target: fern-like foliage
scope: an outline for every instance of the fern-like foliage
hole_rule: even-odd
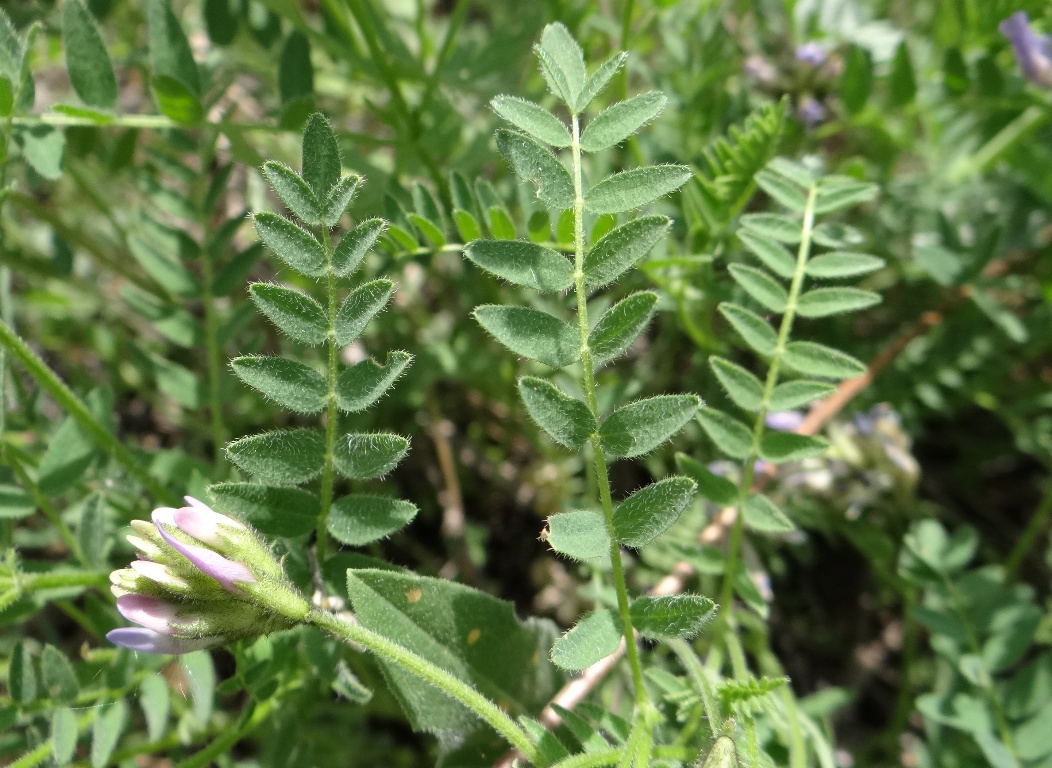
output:
[[[722,712],[728,715],[734,712],[744,712],[761,704],[759,700],[788,683],[788,678],[782,677],[774,678],[762,677],[731,680],[723,680],[717,688],[717,694]]]

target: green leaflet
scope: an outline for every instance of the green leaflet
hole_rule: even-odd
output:
[[[633,493],[615,509],[613,519],[615,535],[620,543],[631,548],[642,548],[673,526],[693,497],[697,487],[694,481],[686,477],[673,477],[661,480]]]
[[[626,139],[659,114],[667,102],[667,98],[661,92],[651,92],[639,95],[610,106],[589,122],[580,138],[581,149],[587,152],[597,152],[614,146]]]
[[[574,362],[580,358],[580,340],[575,328],[555,317],[535,309],[522,307],[506,307],[495,305],[485,305],[475,308],[474,317],[482,327],[513,352],[545,364],[553,368],[561,368]]]
[[[640,292],[628,296],[604,312],[588,336],[588,344],[592,354],[593,365],[598,367],[622,355],[645,329],[653,316],[658,298],[657,294],[650,292]]]
[[[432,221],[416,213],[410,213],[407,217],[408,219],[434,248],[441,249],[446,243],[445,236],[441,228]]]
[[[327,227],[334,227],[348,207],[356,194],[362,182],[362,177],[357,175],[350,175],[342,178],[334,185],[322,202],[322,223]],[[334,262],[338,264],[338,258],[334,257]],[[337,266],[337,274],[344,274],[339,271]]]
[[[777,335],[773,328],[763,318],[751,311],[730,302],[724,302],[719,305],[718,309],[747,344],[758,353],[765,356],[772,355],[777,344]]]
[[[768,237],[753,232],[744,227],[738,234],[739,240],[766,266],[779,276],[785,279],[791,279],[795,271],[795,259],[780,243]]]
[[[770,311],[777,313],[784,312],[788,301],[788,293],[779,283],[762,270],[733,263],[728,269],[734,280],[754,299]]]
[[[852,178],[844,176],[827,176],[820,180],[817,189],[814,206],[815,213],[819,215],[839,210],[872,200],[878,195],[878,189],[876,185],[858,181]]]
[[[195,97],[199,96],[201,89],[199,72],[186,36],[173,12],[169,0],[146,0],[145,7],[147,23],[149,58],[152,74],[155,78],[169,78],[181,84]]]
[[[286,38],[281,53],[278,66],[278,89],[280,101],[283,106],[282,124],[291,128],[299,128],[307,114],[314,106],[314,72],[310,55],[310,43],[306,35],[295,29]]]
[[[519,380],[519,393],[530,415],[553,440],[568,448],[576,449],[583,445],[596,430],[597,426],[595,418],[586,404],[565,394],[553,384],[545,380],[532,377],[524,377]]]
[[[63,3],[62,24],[67,67],[72,85],[77,94],[85,104],[102,109],[111,109],[116,102],[118,90],[110,59],[101,36],[90,12],[81,0],[69,0]]]
[[[747,496],[742,506],[745,525],[754,530],[769,533],[781,533],[795,530],[796,526],[767,496],[757,493]]]
[[[385,363],[382,367],[371,359],[362,361],[342,371],[339,375],[335,391],[338,408],[348,412],[359,412],[369,407],[379,400],[402,374],[414,358],[407,353],[400,351],[389,352]]]
[[[250,286],[249,295],[259,310],[281,330],[294,340],[313,346],[321,344],[328,337],[328,326],[324,310],[313,298],[297,290],[283,286],[267,283],[255,283]]]
[[[800,373],[819,378],[844,379],[862,375],[867,371],[866,366],[856,359],[842,352],[817,343],[800,341],[787,344],[783,360],[784,364]]]
[[[594,290],[613,282],[642,258],[665,236],[671,226],[671,220],[663,216],[649,216],[637,219],[622,225],[611,231],[594,244],[585,257],[583,265],[586,287],[590,290]]]
[[[809,184],[802,186],[789,177],[784,175],[769,165],[756,176],[757,185],[775,200],[787,208],[795,212],[801,213],[806,209]]]
[[[533,102],[513,96],[499,95],[489,103],[496,113],[521,130],[540,141],[560,148],[570,146],[572,139],[569,131],[564,123],[541,106]]]
[[[798,244],[801,239],[801,232],[802,222],[783,216],[771,214],[750,214],[742,217],[742,226],[759,235],[785,244]]]
[[[402,436],[389,433],[354,433],[337,440],[334,456],[335,468],[344,476],[353,480],[365,480],[381,477],[393,469],[407,454],[410,442]]]
[[[171,704],[168,683],[159,673],[152,673],[144,678],[138,690],[139,700],[146,722],[148,736],[152,740],[157,740],[162,735],[167,724]]]
[[[72,665],[63,653],[48,643],[44,648],[40,660],[40,676],[43,690],[41,694],[57,702],[69,702],[76,698],[79,690],[79,684]]]
[[[277,430],[235,440],[226,446],[227,457],[240,468],[253,475],[263,482],[278,485],[297,485],[309,481],[321,473],[324,462],[324,440],[320,431],[308,429]]]
[[[109,703],[101,705],[92,725],[92,742],[90,752],[90,757],[92,768],[102,768],[107,765],[128,723],[128,704],[122,699],[118,699]]]
[[[244,520],[264,534],[272,536],[294,537],[308,534],[316,527],[320,510],[320,502],[314,494],[296,488],[271,486],[253,483],[231,482],[210,485],[208,491],[218,511]]]
[[[573,266],[565,256],[551,249],[535,243],[518,240],[478,240],[468,244],[464,250],[465,256],[479,267],[510,282],[543,292],[561,292],[573,285]]]
[[[780,463],[804,459],[822,455],[829,448],[828,443],[820,439],[808,436],[778,431],[766,431],[761,439],[759,452],[762,459],[775,463]]]
[[[342,235],[333,255],[333,268],[337,276],[343,277],[353,273],[384,231],[387,225],[382,219],[372,218],[361,222],[352,230]]]
[[[308,276],[317,277],[324,275],[327,268],[327,260],[322,246],[313,235],[287,219],[276,214],[267,212],[257,212],[253,217],[256,230],[264,244],[289,266]]]
[[[819,288],[806,292],[798,298],[797,311],[800,316],[809,318],[822,317],[861,310],[878,304],[881,300],[880,295],[873,292],[849,287],[842,288]]]
[[[417,514],[417,507],[408,501],[380,496],[361,494],[353,494],[337,499],[333,504],[327,522],[327,529],[334,538],[342,543],[352,546],[363,546],[387,537],[409,524]]]
[[[726,392],[739,407],[748,411],[758,411],[761,405],[763,396],[763,386],[757,377],[742,367],[728,360],[714,355],[710,360],[710,365]]]
[[[356,340],[361,334],[369,322],[385,307],[394,291],[394,284],[385,277],[361,285],[349,294],[338,311],[335,326],[335,337],[338,345],[345,346]]]
[[[283,407],[296,413],[311,414],[320,412],[327,402],[328,388],[324,377],[313,369],[299,362],[279,357],[257,356],[245,356],[231,360],[230,364],[236,375],[244,382]]]
[[[813,257],[807,262],[806,272],[809,276],[821,279],[836,279],[860,276],[877,270],[885,266],[884,260],[867,254],[847,252],[834,252]]]
[[[792,410],[806,405],[818,399],[829,396],[835,391],[835,387],[827,383],[807,380],[796,380],[780,384],[775,387],[771,395],[769,406],[769,410],[773,412]]]
[[[648,453],[671,438],[694,416],[701,404],[701,399],[693,395],[663,395],[637,401],[618,408],[602,423],[599,432],[604,451],[615,458],[629,458]]]
[[[327,198],[330,192],[339,183],[342,166],[339,148],[335,134],[325,116],[315,112],[308,120],[303,133],[301,166],[303,179],[319,199]]]
[[[676,456],[676,461],[678,469],[697,483],[697,491],[701,496],[722,506],[727,507],[736,505],[739,499],[739,487],[726,478],[715,474],[699,462],[679,452]]]
[[[606,609],[597,609],[584,617],[555,643],[551,651],[551,660],[558,667],[572,671],[579,671],[615,652],[623,636],[623,631],[620,621],[613,611]]]
[[[560,161],[545,147],[526,135],[505,129],[497,129],[496,137],[498,147],[521,181],[533,183],[537,188],[537,198],[551,209],[561,210],[572,207],[574,200],[574,186],[569,173]]]
[[[79,736],[77,718],[71,709],[57,709],[52,713],[50,729],[50,739],[52,747],[52,757],[55,766],[65,766],[71,761],[76,749],[76,744]]]
[[[576,105],[578,112],[582,111],[605,87],[613,76],[621,69],[628,57],[628,52],[620,51],[614,54],[595,71],[586,81],[577,99]]]
[[[578,560],[586,561],[609,557],[610,551],[610,539],[602,514],[588,510],[575,510],[548,517],[547,522],[547,542],[555,551]]]
[[[319,226],[322,221],[322,212],[320,204],[313,191],[294,170],[283,164],[275,161],[268,161],[263,164],[262,171],[271,187],[282,201],[295,216],[309,226]]]
[[[540,43],[534,48],[541,57],[542,65],[550,83],[554,80],[557,87],[552,89],[555,95],[560,95],[572,110],[579,111],[583,107],[576,102],[586,80],[586,69],[581,48],[565,26],[560,23],[553,23],[546,26],[543,30]]]
[[[590,188],[585,194],[585,206],[591,212],[599,214],[624,212],[641,207],[679,189],[692,175],[688,167],[676,165],[656,165],[629,170],[612,175]]]
[[[706,433],[722,452],[735,459],[745,459],[751,452],[753,436],[750,428],[736,419],[713,408],[703,407],[698,413],[698,419]]]
[[[681,594],[654,597],[650,596],[642,596],[632,601],[630,611],[634,627],[644,638],[657,639],[693,638],[698,635],[716,614],[716,604],[710,599],[699,595]]]

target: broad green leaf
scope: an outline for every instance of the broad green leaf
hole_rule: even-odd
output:
[[[610,556],[610,539],[603,516],[599,513],[588,510],[575,510],[548,517],[547,522],[547,543],[557,552],[581,561],[601,559]]]
[[[76,715],[69,709],[56,709],[52,714],[50,727],[51,755],[53,765],[59,768],[70,763],[75,752],[79,733]]]
[[[666,97],[661,92],[651,92],[642,94],[610,106],[590,121],[580,138],[581,149],[587,152],[597,152],[616,145],[626,139],[658,115],[667,103]]]
[[[768,356],[772,355],[777,345],[777,335],[773,328],[763,318],[749,310],[728,302],[722,302],[718,308],[720,312],[749,346],[761,355]]]
[[[865,238],[860,231],[846,224],[824,222],[815,227],[812,233],[812,240],[816,245],[828,248],[839,249],[853,248],[863,242]]]
[[[364,627],[392,639],[476,688],[491,700],[498,702],[511,716],[540,711],[562,683],[562,678],[544,658],[555,631],[550,622],[534,619],[521,623],[516,617],[513,605],[461,584],[404,573],[376,570],[350,570],[347,574],[347,586],[354,612]],[[477,717],[397,665],[381,663],[393,693],[407,713],[414,728],[437,733],[446,743],[478,727]]]
[[[604,451],[615,458],[630,458],[648,453],[667,441],[687,424],[701,406],[701,400],[693,395],[663,395],[640,400],[618,408],[602,424],[599,432]]]
[[[596,70],[592,75],[588,77],[576,101],[577,112],[581,112],[605,87],[613,76],[621,69],[628,57],[628,52],[621,51],[613,55]]]
[[[568,671],[581,671],[616,651],[623,637],[623,630],[619,619],[613,611],[600,608],[586,615],[572,628],[556,641],[551,650],[551,660],[557,666]]]
[[[14,139],[27,163],[42,177],[49,180],[56,180],[61,177],[64,164],[65,142],[65,133],[51,126],[45,125],[34,125],[30,126],[19,126],[13,133]]]
[[[588,345],[592,354],[593,365],[598,367],[618,357],[626,351],[647,326],[653,316],[658,298],[654,292],[640,292],[628,296],[604,312],[588,336]]]
[[[556,95],[561,95],[570,107],[579,111],[577,99],[586,80],[586,70],[582,50],[564,25],[557,22],[547,25],[543,30],[540,43],[535,48],[539,55],[544,54],[541,58],[543,69],[551,69],[550,75],[557,85]]]
[[[819,181],[814,206],[814,213],[819,214],[824,214],[873,200],[878,194],[878,187],[872,184],[858,181],[852,178],[844,176],[828,176]]]
[[[273,190],[292,213],[309,226],[320,226],[322,219],[321,206],[313,191],[296,172],[284,164],[274,161],[268,161],[262,165],[262,171]]]
[[[337,439],[334,457],[335,466],[341,475],[353,480],[365,480],[381,477],[389,472],[402,460],[409,450],[409,440],[399,435],[388,433],[352,433]]]
[[[596,420],[586,404],[565,394],[552,383],[542,379],[531,377],[524,377],[519,380],[519,393],[530,415],[553,440],[570,449],[579,449],[597,429]]]
[[[542,142],[557,147],[569,147],[572,141],[569,131],[564,123],[541,106],[533,102],[513,96],[499,95],[489,103],[495,112],[521,130]]]
[[[445,246],[446,242],[445,236],[440,226],[434,222],[416,213],[408,213],[408,219],[434,248],[441,249]]]
[[[170,708],[170,689],[165,679],[159,673],[151,673],[144,678],[139,688],[139,701],[145,717],[148,737],[155,741],[163,735],[166,729]]]
[[[807,292],[800,296],[797,303],[797,311],[800,316],[812,318],[821,317],[856,311],[870,307],[880,303],[881,299],[880,295],[873,292],[854,288],[847,287],[843,288],[818,288]]]
[[[799,185],[792,179],[778,172],[769,166],[760,172],[755,178],[757,185],[762,189],[773,199],[787,208],[795,212],[802,212],[807,208],[808,189]]]
[[[551,249],[535,243],[518,240],[478,240],[468,244],[464,250],[465,256],[479,267],[510,282],[543,292],[558,292],[566,290],[573,284],[573,266],[565,256]]]
[[[331,189],[322,202],[322,223],[328,227],[335,227],[355,196],[362,182],[362,176],[351,174],[340,179]],[[339,264],[339,259],[334,257],[334,262]],[[364,222],[358,226],[364,226]]]
[[[773,412],[787,411],[802,407],[818,399],[826,397],[833,393],[837,388],[827,383],[807,380],[796,380],[777,385],[772,392],[768,409]]]
[[[172,10],[169,0],[145,0],[145,6],[148,35],[149,58],[152,74],[159,79],[168,78],[181,84],[195,97],[200,97],[201,89],[199,72],[186,36]]]
[[[624,171],[608,177],[590,188],[585,194],[585,207],[590,211],[597,214],[620,213],[641,207],[679,189],[692,175],[688,167],[676,165],[657,165]]]
[[[21,704],[27,704],[37,699],[38,691],[38,681],[32,657],[26,646],[24,641],[18,640],[14,645],[9,656],[7,675],[7,687],[13,700]]]
[[[352,230],[342,236],[334,251],[333,260],[333,266],[335,274],[341,277],[349,275],[356,270],[366,255],[375,244],[387,226],[383,219],[373,218],[361,222]]]
[[[505,129],[497,129],[496,138],[498,147],[521,181],[533,183],[537,188],[536,197],[549,208],[561,210],[573,207],[575,197],[573,180],[564,165],[545,147],[533,139],[523,134]]]
[[[586,287],[590,290],[595,290],[614,281],[643,257],[665,236],[671,225],[671,220],[663,216],[647,216],[628,222],[605,234],[586,254],[583,264]]]
[[[90,753],[90,757],[92,768],[104,768],[108,763],[126,726],[128,717],[128,705],[123,699],[118,699],[100,706],[94,720],[92,728],[92,743]]]
[[[694,480],[697,484],[698,493],[705,498],[722,506],[727,507],[736,505],[739,499],[739,487],[726,478],[715,474],[699,462],[679,452],[676,456],[677,466],[681,472]]]
[[[799,341],[787,343],[782,362],[790,368],[802,374],[819,378],[826,378],[838,380],[863,375],[867,370],[865,365],[853,357],[837,350],[816,343]]]
[[[464,209],[454,208],[452,215],[458,232],[463,242],[468,243],[480,239],[482,235],[482,231],[480,226],[474,215]]]
[[[699,595],[682,594],[659,596],[643,596],[633,600],[630,607],[633,626],[644,637],[650,639],[688,639],[697,636],[714,617],[716,612],[716,605],[711,599]]]
[[[297,290],[283,286],[267,283],[255,283],[250,286],[249,293],[257,308],[281,330],[294,340],[313,346],[321,344],[328,337],[328,325],[324,310],[313,298]]]
[[[296,413],[311,414],[320,412],[327,404],[328,386],[324,377],[315,370],[299,362],[285,358],[269,356],[243,356],[231,360],[230,364],[234,372],[241,380],[281,406]]]
[[[781,244],[774,240],[743,228],[738,235],[743,244],[766,266],[779,276],[785,279],[789,279],[793,277],[796,268],[795,259]]]
[[[231,482],[209,485],[208,491],[217,510],[245,521],[264,534],[270,536],[293,537],[308,534],[315,528],[320,512],[320,502],[314,494],[295,488],[270,486],[253,483]]]
[[[710,360],[710,365],[726,392],[739,407],[749,411],[755,411],[759,410],[763,397],[763,386],[757,377],[743,367],[721,357],[713,356]]]
[[[734,459],[745,459],[751,452],[753,436],[752,430],[738,420],[713,408],[703,407],[698,413],[698,420],[710,438],[722,452]]]
[[[302,144],[302,177],[319,199],[325,199],[340,180],[342,165],[338,142],[331,126],[325,116],[320,113],[316,113],[310,116],[304,129]]]
[[[760,458],[773,463],[781,463],[819,456],[825,453],[829,446],[824,440],[808,436],[775,430],[766,430],[760,441]]]
[[[327,268],[327,260],[322,246],[314,236],[289,220],[271,212],[258,212],[253,215],[253,219],[257,233],[266,246],[290,267],[308,276],[315,277],[325,275]]]
[[[692,499],[697,487],[694,481],[686,477],[670,477],[649,485],[637,491],[616,507],[613,517],[613,527],[616,538],[623,545],[632,548],[642,548],[673,526]]]
[[[417,506],[407,501],[381,496],[361,494],[352,494],[338,499],[333,503],[327,523],[327,530],[337,541],[350,546],[364,546],[387,537],[409,524],[417,514]]]
[[[364,330],[367,325],[387,304],[394,291],[394,284],[385,277],[361,285],[349,294],[342,304],[337,314],[335,328],[335,337],[338,345],[345,346],[356,340]]]
[[[742,506],[742,512],[745,524],[751,529],[762,532],[773,533],[780,533],[795,530],[796,526],[767,496],[757,493],[748,495]]]
[[[580,358],[580,340],[577,330],[560,319],[532,308],[483,305],[475,309],[474,316],[481,326],[514,353],[537,361],[554,368],[561,368],[571,364]]]
[[[833,279],[854,277],[870,273],[885,266],[885,260],[867,254],[844,252],[834,252],[813,257],[806,263],[806,273],[810,276],[822,279]]]
[[[401,375],[412,360],[412,355],[402,351],[389,352],[385,363],[382,367],[370,359],[362,361],[342,371],[339,375],[336,387],[336,395],[338,407],[347,412],[359,412],[376,403]]]
[[[40,673],[44,696],[58,702],[70,702],[76,697],[79,690],[79,686],[74,669],[64,654],[52,645],[48,644],[44,648],[40,661]]]
[[[322,433],[312,429],[293,429],[272,431],[235,440],[226,446],[227,457],[240,468],[257,477],[263,482],[279,485],[296,485],[307,482],[320,474],[323,468],[325,451]]]
[[[773,278],[762,270],[738,264],[732,264],[728,268],[733,279],[754,299],[772,312],[780,313],[785,310],[788,299],[788,295],[785,289]]]
[[[67,0],[63,4],[62,22],[66,62],[72,86],[82,101],[89,106],[110,110],[116,102],[118,91],[112,65],[101,36],[93,18],[82,0]]]
[[[742,226],[761,236],[769,238],[778,242],[789,244],[798,244],[801,239],[802,223],[784,216],[771,214],[749,214],[742,217]]]

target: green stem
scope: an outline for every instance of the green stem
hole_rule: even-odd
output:
[[[214,270],[213,255],[208,245],[209,231],[207,211],[202,213],[202,229],[201,236],[204,246],[201,253],[202,265],[202,297],[205,325],[205,336],[210,416],[213,446],[213,460],[215,476],[218,480],[225,466],[223,449],[226,442],[226,434],[222,411],[221,386],[221,352],[219,340],[219,326],[213,291]]]
[[[325,434],[325,454],[320,493],[321,496],[316,538],[316,559],[319,570],[322,567],[327,555],[328,543],[327,522],[333,500],[335,447],[337,438],[338,418],[336,395],[339,350],[336,338],[337,301],[336,290],[336,279],[333,263],[333,247],[330,232],[323,227],[320,237],[325,252],[327,265],[327,318],[328,326],[327,349],[327,400]]]
[[[574,284],[577,302],[577,313],[583,374],[582,385],[591,414],[598,419],[599,413],[592,355],[588,343],[589,327],[586,289],[583,269],[585,244],[584,225],[584,207],[579,114],[573,113],[572,118],[572,144],[574,195]],[[637,705],[645,705],[648,701],[631,616],[626,582],[620,547],[614,528],[612,498],[606,461],[598,434],[593,434],[590,439],[605,524],[610,540],[610,553],[615,591],[617,596],[618,609],[626,641],[626,649],[634,684]]]
[[[798,250],[796,264],[780,326],[776,344],[769,366],[763,391],[760,407],[755,420],[750,451],[744,462],[739,490],[738,511],[733,526],[728,547],[727,564],[721,596],[721,623],[733,629],[733,605],[734,584],[739,566],[744,532],[744,518],[742,506],[753,484],[755,464],[759,457],[760,444],[765,428],[765,421],[773,391],[778,381],[781,362],[788,342],[795,317],[798,301],[803,285],[806,264],[809,257],[815,216],[814,208],[817,188],[813,183],[809,191],[805,208],[800,243]]]
[[[580,753],[564,759],[552,765],[551,768],[598,768],[605,766],[616,765],[623,757],[623,747],[599,752],[592,752]],[[653,751],[654,759],[686,763],[697,757],[696,751],[674,746],[658,746]]]
[[[232,727],[226,729],[208,745],[190,757],[176,764],[175,768],[206,768],[210,765],[219,757],[228,753],[234,745],[252,731],[270,715],[277,697],[272,695],[256,705],[250,702],[237,723]]]
[[[522,729],[498,706],[468,684],[425,659],[380,635],[359,625],[352,624],[330,613],[312,609],[303,620],[338,637],[360,645],[384,660],[397,665],[435,687],[473,712],[502,736],[531,762],[542,766],[543,760],[536,746]]]
[[[37,382],[79,426],[86,433],[133,476],[154,499],[168,505],[179,506],[182,501],[148,473],[127,448],[97,420],[79,399],[6,323],[0,320],[0,345],[7,348]]]
[[[85,563],[85,557],[79,543],[56,509],[50,502],[49,498],[42,493],[36,483],[31,479],[21,462],[14,456],[12,451],[4,452],[2,447],[4,443],[0,439],[0,450],[19,483],[29,492],[35,504],[45,515],[58,532],[61,538],[79,563]]]
[[[1018,570],[1035,545],[1038,539],[1044,531],[1052,514],[1052,482],[1049,482],[1043,496],[1023,533],[1012,550],[1004,565],[1005,581],[1008,582],[1014,579]]]

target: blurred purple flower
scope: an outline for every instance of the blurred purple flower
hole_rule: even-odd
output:
[[[1018,11],[1000,23],[999,30],[1010,42],[1016,59],[1025,78],[1030,81],[1052,89],[1052,38],[1037,33],[1031,28],[1028,15],[1023,11]]]
[[[126,627],[112,630],[106,634],[107,639],[115,645],[132,650],[141,652],[174,655],[182,654],[214,646],[222,642],[223,638],[216,637],[196,639],[190,639],[178,638],[158,633],[149,629],[138,627]]]
[[[817,68],[822,66],[827,61],[828,55],[824,48],[817,42],[811,41],[796,48],[795,53],[795,58],[799,61],[812,67]]]
[[[790,432],[795,431],[804,420],[804,414],[799,411],[792,410],[788,411],[772,412],[766,415],[765,420],[765,424],[769,428],[781,431]]]
[[[824,121],[827,115],[826,109],[818,100],[811,96],[806,96],[800,103],[796,110],[796,115],[804,124],[807,129],[811,130]]]
[[[757,55],[750,55],[746,60],[743,67],[745,74],[751,79],[761,84],[773,84],[777,79],[777,72],[771,63],[761,56]]]

